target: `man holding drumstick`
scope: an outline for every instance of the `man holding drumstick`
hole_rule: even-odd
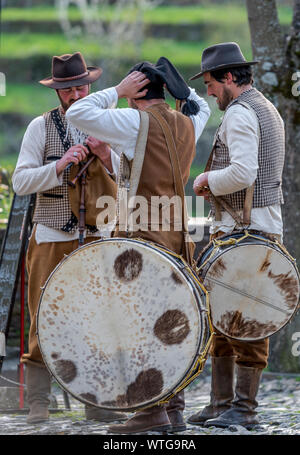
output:
[[[90,150],[96,156],[106,145],[92,137],[84,136],[84,146],[80,131],[72,131],[66,119],[65,115],[70,106],[90,93],[90,84],[101,77],[102,69],[94,67],[87,67],[81,52],[59,56],[54,56],[52,62],[52,76],[40,81],[42,85],[56,90],[60,102],[60,106],[34,119],[29,125],[25,133],[13,178],[13,187],[15,192],[20,195],[37,193],[37,197],[33,219],[34,227],[29,243],[26,261],[28,276],[28,303],[31,322],[28,345],[28,352],[23,355],[21,362],[26,364],[26,376],[27,398],[30,410],[27,420],[28,423],[38,423],[48,419],[49,396],[51,389],[51,377],[44,363],[38,344],[36,332],[36,318],[41,290],[52,271],[61,260],[77,248],[79,235],[78,220],[73,211],[79,207],[80,200],[73,196],[75,207],[71,203],[68,182],[70,174],[70,165],[77,165],[85,160]],[[105,182],[107,195],[116,196],[116,183],[106,171],[118,173],[119,157],[113,152],[105,170],[100,160],[96,158],[93,164],[98,183]],[[85,410],[87,419],[95,419],[106,422],[126,418],[125,414],[102,410],[86,405]],[[101,235],[96,226],[85,225],[85,243],[99,239]],[[91,212],[87,211],[86,215],[94,219],[96,207]],[[86,198],[96,196],[89,194],[87,189]],[[89,184],[94,185],[91,178]]]

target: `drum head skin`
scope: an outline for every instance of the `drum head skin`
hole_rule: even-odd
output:
[[[198,307],[204,303],[195,297],[195,289],[176,264],[153,247],[139,241],[123,239],[109,239],[90,243],[78,249],[60,263],[48,279],[41,297],[37,320],[39,345],[46,365],[61,386],[73,396],[83,402],[107,409],[134,410],[156,402],[175,389],[192,366],[202,346],[204,336],[203,317]]]
[[[297,309],[299,298],[299,279],[298,272],[292,261],[277,247],[271,247],[265,242],[247,242],[231,247],[221,247],[211,260],[202,275],[206,289],[210,292],[210,298],[211,314],[213,326],[223,334],[232,338],[245,341],[252,341],[265,338],[280,330],[291,318]],[[206,256],[210,255],[206,251]]]

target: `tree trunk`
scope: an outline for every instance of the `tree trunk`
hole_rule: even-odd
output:
[[[279,23],[276,4],[276,0],[247,0],[248,18],[252,44],[253,58],[260,61],[254,71],[256,86],[278,109],[285,123],[286,143],[286,155],[283,176],[283,190],[285,202],[282,208],[284,228],[284,243],[290,254],[294,256],[300,264],[300,138],[300,97],[297,91],[297,82],[300,78],[300,0],[294,0],[294,9],[293,20],[288,36],[284,36]],[[298,313],[289,324],[278,333],[272,336],[270,340],[270,348],[269,367],[271,371],[300,372],[300,355],[295,355],[293,334],[300,331],[300,316]]]

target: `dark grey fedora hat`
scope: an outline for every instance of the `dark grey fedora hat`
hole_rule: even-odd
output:
[[[76,86],[86,85],[92,83],[100,77],[103,69],[95,67],[87,67],[84,59],[80,51],[73,54],[65,54],[61,56],[54,56],[52,60],[52,76],[51,76],[38,82],[43,85],[55,89],[61,89]]]
[[[203,51],[202,57],[201,68],[201,72],[198,73],[190,78],[189,80],[193,80],[201,77],[204,73],[216,70],[225,68],[252,65],[259,63],[258,61],[246,61],[238,44],[234,42],[227,42],[214,45],[207,48]]]

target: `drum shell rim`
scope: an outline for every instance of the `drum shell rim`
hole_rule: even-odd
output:
[[[81,250],[92,247],[95,244],[123,241],[136,244],[141,244],[148,249],[154,249],[156,247],[142,240],[115,237],[113,238],[95,240],[79,247],[61,260],[49,275],[44,285],[40,296],[36,318],[37,341],[46,367],[49,372],[60,386],[64,390],[80,402],[91,405],[97,408],[118,411],[133,412],[137,410],[150,407],[166,399],[191,376],[191,372],[196,364],[201,354],[200,349],[203,349],[206,344],[209,337],[209,326],[207,316],[202,315],[208,311],[200,306],[201,298],[205,294],[198,284],[192,280],[191,275],[185,271],[186,266],[180,268],[175,259],[170,255],[160,249],[156,251],[169,260],[176,270],[182,274],[184,278],[188,280],[190,286],[196,303],[199,316],[200,327],[197,345],[195,352],[191,361],[187,367],[184,374],[172,388],[171,390],[166,391],[157,399],[150,400],[140,405],[128,407],[114,407],[100,406],[77,395],[66,387],[65,383],[61,379],[51,368],[46,359],[46,354],[43,349],[39,333],[39,317],[41,309],[41,305],[44,294],[48,284],[57,270],[59,270],[70,257],[76,254]],[[157,245],[160,248],[164,249],[165,247]],[[191,266],[188,263],[188,267],[192,270]],[[199,295],[195,294],[198,289]]]

